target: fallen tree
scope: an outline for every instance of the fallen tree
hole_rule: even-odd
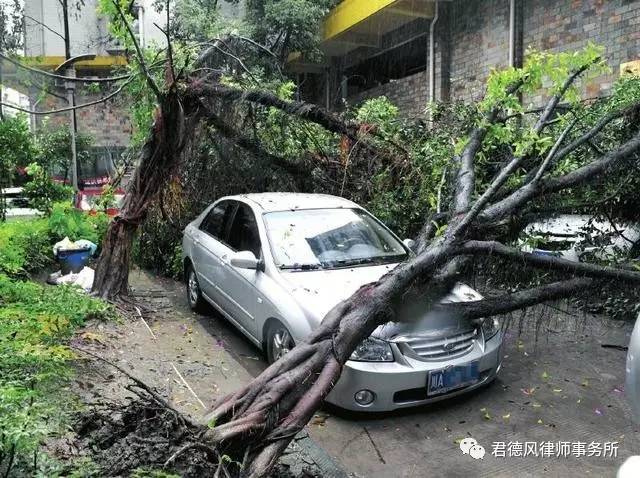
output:
[[[607,202],[606,191],[598,191],[604,179],[620,177],[631,167],[637,167],[640,148],[640,131],[634,119],[640,111],[640,87],[603,103],[584,104],[575,99],[575,83],[591,71],[604,66],[599,52],[590,47],[579,55],[533,55],[526,67],[493,73],[486,94],[466,137],[460,141],[459,153],[449,161],[451,174],[443,176],[449,191],[440,211],[424,211],[424,221],[415,255],[374,283],[367,284],[328,313],[317,330],[302,343],[243,388],[219,401],[208,416],[209,424],[172,455],[171,463],[194,451],[214,450],[210,457],[225,472],[253,477],[266,475],[295,435],[305,426],[339,378],[344,365],[358,344],[382,324],[394,320],[397,307],[412,294],[428,295],[433,307],[453,308],[470,320],[479,320],[563,297],[607,283],[640,283],[640,273],[623,258],[613,264],[572,262],[556,257],[543,257],[523,252],[510,244],[526,224],[519,219],[531,213],[550,218],[558,211],[553,206],[560,196],[590,189],[592,196]],[[136,172],[119,216],[111,223],[97,267],[93,293],[112,300],[125,295],[134,233],[175,172],[197,125],[211,127],[240,147],[267,160],[289,167],[288,160],[266,149],[255,136],[248,136],[240,126],[227,120],[230,111],[264,108],[316,125],[348,139],[349,155],[380,156],[392,164],[403,149],[371,129],[346,120],[313,104],[286,100],[271,92],[220,81],[219,68],[219,39],[204,44],[197,61],[176,69],[170,47],[166,50],[164,87],[157,84],[132,33],[127,26],[137,54],[138,75],[143,77],[156,100],[157,108],[150,134],[139,156]],[[467,271],[471,257],[500,258],[531,272],[543,271],[554,279],[500,297],[453,305],[439,304]],[[527,112],[521,98],[541,87],[544,67],[568,72],[554,82],[545,107]],[[115,10],[124,26],[129,25],[119,3],[114,0]],[[222,54],[223,59],[237,63],[238,55]],[[487,161],[494,154],[500,161]],[[542,213],[541,204],[549,206]]]
[[[612,265],[571,262],[557,257],[531,255],[508,245],[511,232],[508,225],[540,201],[548,201],[555,195],[596,184],[605,175],[617,174],[631,162],[637,162],[640,149],[640,132],[634,127],[621,143],[559,175],[555,164],[584,147],[608,126],[617,121],[623,122],[640,110],[639,97],[605,114],[587,130],[574,134],[576,123],[565,118],[566,127],[550,144],[540,145],[544,131],[559,120],[558,106],[580,76],[602,61],[596,54],[579,56],[581,64],[575,64],[535,119],[521,120],[530,142],[516,148],[486,182],[479,184],[478,178],[486,173],[478,159],[512,110],[522,111],[518,96],[527,92],[534,81],[526,68],[495,77],[475,128],[471,130],[462,152],[451,161],[456,166],[450,207],[435,220],[426,219],[416,255],[374,283],[366,285],[327,314],[320,327],[292,351],[243,388],[219,401],[208,416],[211,426],[196,442],[183,446],[180,455],[205,446],[221,451],[242,463],[233,471],[244,476],[263,476],[269,472],[290,441],[307,423],[339,378],[344,365],[357,345],[379,326],[394,319],[394,312],[409,290],[429,295],[434,307],[452,307],[471,320],[509,312],[573,294],[606,281],[640,282],[640,272],[623,264]],[[174,103],[182,105],[185,117],[209,119],[228,137],[243,138],[220,120],[219,105],[243,103],[266,106],[314,123],[364,144],[364,155],[376,147],[358,125],[350,124],[314,105],[284,101],[267,92],[242,90],[191,77],[179,88],[173,88]],[[549,271],[566,278],[500,297],[459,305],[438,305],[460,277],[469,258],[474,256],[497,256],[528,268]],[[94,290],[107,298],[126,291],[126,254],[112,255],[111,250],[131,246],[107,241],[98,269],[98,277],[118,279],[97,282]],[[165,130],[169,124],[157,121],[150,144],[163,145],[155,150],[167,166],[179,154],[183,139]],[[144,216],[145,202],[140,200],[136,182],[120,218],[112,226],[113,231]],[[154,156],[143,153],[136,177],[138,182],[155,161]],[[161,174],[154,183],[145,183],[147,198],[156,197],[163,184]],[[256,143],[238,140],[240,147],[255,149]],[[517,172],[522,179],[514,182]]]

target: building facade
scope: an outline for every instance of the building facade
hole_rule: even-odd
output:
[[[25,24],[25,57],[42,57],[44,65],[56,66],[58,60],[64,61],[65,51],[65,35],[63,9],[58,1],[44,0],[24,0]],[[108,31],[107,19],[99,13],[96,0],[86,0],[77,8],[73,0],[68,0],[69,39],[71,56],[91,53],[96,55],[96,66],[118,64],[116,59],[122,51],[121,45],[111,37]],[[152,8],[153,0],[135,0],[132,12],[134,16],[133,26],[139,43],[143,46],[155,43],[162,45],[165,43],[164,35],[153,23],[163,26],[165,22],[164,15]]]
[[[107,19],[97,11],[97,0],[85,0],[83,6],[73,7],[74,2],[70,0],[68,16],[68,39],[70,56],[91,55],[88,59],[73,63],[77,77],[88,78],[110,76],[115,67],[126,65],[123,48],[108,32]],[[65,25],[63,11],[58,1],[44,0],[25,0],[25,57],[40,69],[54,70],[66,60]],[[126,107],[118,98],[114,100],[78,110],[76,114],[78,131],[89,135],[93,138],[96,151],[111,155],[113,151],[122,151],[129,143],[132,130]],[[133,26],[139,43],[143,46],[155,43],[163,45],[165,41],[164,36],[154,24],[164,25],[164,17],[152,7],[152,0],[135,1]],[[38,84],[30,85],[24,93],[30,97],[31,109],[43,111],[68,106],[64,89],[55,84],[53,89],[62,94],[43,97]],[[35,127],[69,124],[69,113],[47,117],[37,116],[32,120]],[[95,93],[79,84],[76,93],[75,104],[87,103],[102,97],[103,93]]]
[[[125,65],[127,61],[123,46],[109,34],[107,18],[99,13],[96,0],[86,0],[82,3],[68,0],[67,30],[65,26],[65,14],[60,2],[53,0],[24,0],[24,53],[28,62],[41,69],[54,71],[69,57],[86,56],[83,60],[72,63],[76,76],[89,79],[111,76],[117,67]],[[108,176],[115,162],[129,145],[132,132],[132,126],[124,100],[116,96],[112,100],[76,110],[75,115],[77,132],[90,136],[92,140],[91,157],[87,164],[79,164],[81,178]],[[69,105],[67,85],[63,82],[31,77],[26,81],[21,81],[20,72],[16,71],[13,77],[13,87],[28,97],[30,110],[45,111],[64,108]],[[164,35],[153,23],[164,26],[166,22],[165,16],[152,7],[153,0],[136,0],[131,11],[134,17],[132,26],[140,46],[161,45],[167,44]],[[70,127],[70,112],[48,115],[32,115],[32,125],[33,129],[63,127]],[[105,96],[108,92],[97,92],[83,83],[75,83],[75,105],[89,103]],[[69,74],[67,69],[56,70],[61,74]],[[47,89],[49,94],[43,94],[43,84]]]
[[[613,71],[581,86],[586,97],[606,95],[622,70],[637,69],[640,58],[640,0],[453,0],[449,1],[413,0],[342,0],[325,21],[321,48],[328,54],[324,65],[307,65],[299,57],[290,64],[303,81],[305,96],[332,108],[339,108],[345,103],[353,105],[367,98],[384,95],[400,107],[401,111],[410,116],[421,114],[429,100],[450,101],[476,101],[483,97],[486,79],[492,69],[521,64],[528,48],[558,52],[580,49],[590,42],[604,46],[606,58]],[[531,97],[532,104],[540,100]]]

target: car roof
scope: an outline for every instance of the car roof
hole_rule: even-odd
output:
[[[226,199],[242,200],[253,204],[254,208],[267,212],[282,211],[300,209],[343,208],[361,208],[358,205],[346,199],[335,196],[323,194],[291,193],[274,192],[269,193],[257,193],[240,195],[227,197]]]
[[[575,235],[581,234],[587,232],[592,232],[591,229],[598,230],[605,232],[616,232],[616,229],[622,227],[622,232],[627,229],[637,229],[637,225],[617,223],[613,224],[607,220],[600,220],[588,215],[570,214],[563,214],[558,216],[531,223],[526,227],[525,232],[531,234],[531,233]]]

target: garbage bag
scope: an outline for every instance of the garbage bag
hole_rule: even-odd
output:
[[[70,250],[79,249],[82,247],[79,247],[72,241],[67,237],[66,237],[61,241],[57,242],[53,247],[53,253],[54,257],[57,257],[59,249],[60,250]]]
[[[75,243],[78,247],[79,248],[83,249],[87,248],[91,250],[90,251],[91,256],[95,255],[97,249],[97,245],[94,243],[88,240],[81,239],[81,240],[76,241]]]
[[[55,280],[58,285],[63,284],[69,284],[79,286],[87,292],[91,290],[94,280],[95,271],[91,268],[86,266],[78,273],[71,273],[60,277]]]

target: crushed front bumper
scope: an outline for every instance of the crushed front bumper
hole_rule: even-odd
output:
[[[327,398],[327,402],[347,410],[376,412],[389,411],[431,403],[469,392],[490,383],[496,376],[502,364],[502,346],[503,335],[501,331],[485,343],[476,342],[469,352],[459,357],[438,361],[419,360],[402,354],[396,344],[392,344],[395,362],[361,362],[347,361],[340,379]],[[443,369],[449,366],[463,365],[475,361],[479,361],[479,380],[471,385],[438,395],[428,396],[427,391],[429,372]],[[356,393],[363,390],[369,390],[376,396],[370,405],[360,405],[354,398]]]

